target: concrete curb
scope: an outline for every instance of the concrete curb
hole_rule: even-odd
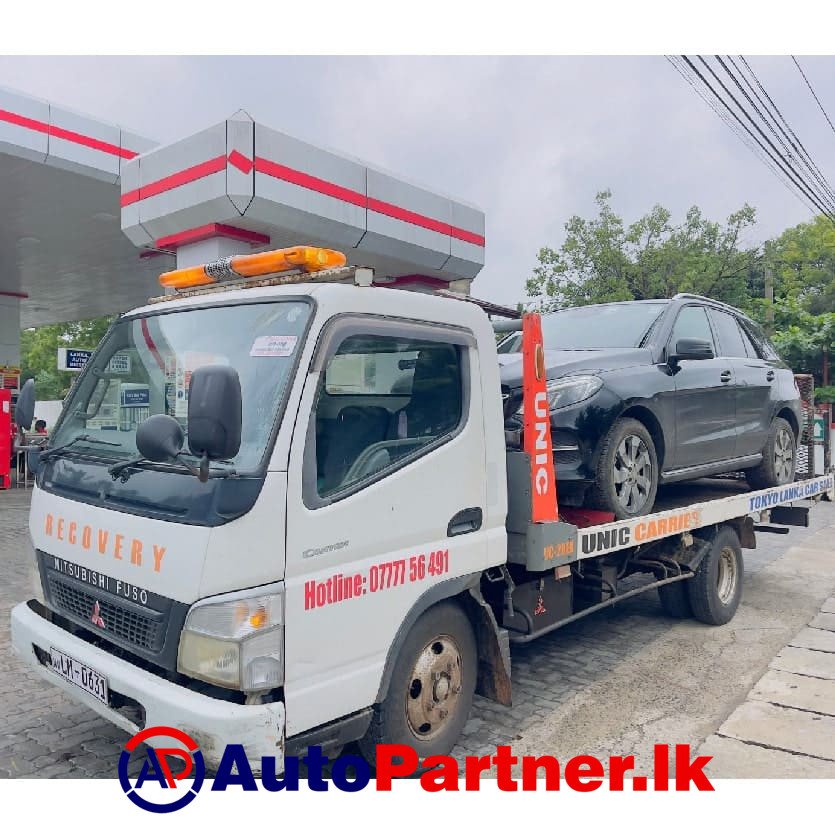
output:
[[[819,613],[772,660],[767,671],[749,693],[746,699],[704,743],[698,754],[714,756],[710,771],[713,777],[772,778],[835,778],[835,612],[835,596],[824,601]]]

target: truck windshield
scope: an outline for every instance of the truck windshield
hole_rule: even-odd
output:
[[[135,435],[138,424],[152,414],[168,414],[180,422],[187,437],[184,451],[188,452],[188,388],[192,372],[205,364],[231,365],[239,374],[242,392],[242,439],[239,453],[229,463],[239,474],[257,470],[264,457],[298,351],[302,348],[303,336],[310,314],[310,304],[301,300],[209,307],[120,320],[112,327],[69,394],[50,445],[56,447],[73,442],[72,451],[107,459],[108,463],[137,456]]]

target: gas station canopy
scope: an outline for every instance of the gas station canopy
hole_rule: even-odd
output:
[[[228,120],[167,146],[159,146],[136,134],[19,93],[0,89],[0,301],[20,298],[20,326],[25,327],[125,311],[159,293],[158,273],[198,260],[210,240],[221,255],[305,243],[343,250],[351,263],[373,267],[379,283],[467,289],[484,261],[484,213],[472,206],[418,186],[370,164],[303,142],[259,123],[241,110]]]
[[[119,180],[121,167],[127,159],[153,147],[153,142],[108,124],[83,117],[43,101],[0,89],[0,299],[20,298],[21,327],[31,326],[115,312],[140,302],[153,287],[159,264],[139,258],[136,249],[119,229]]]

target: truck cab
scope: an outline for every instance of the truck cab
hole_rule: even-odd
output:
[[[13,648],[46,678],[130,733],[155,725],[178,726],[196,738],[211,764],[229,742],[243,743],[252,762],[282,753],[287,745],[366,738],[373,759],[374,710],[394,691],[405,717],[403,740],[429,752],[453,746],[477,683],[477,618],[491,616],[478,591],[482,572],[505,561],[507,547],[504,431],[494,333],[484,312],[468,302],[413,293],[357,284],[355,270],[340,268],[258,285],[189,288],[124,315],[113,325],[74,386],[46,451],[39,457],[30,518],[34,598],[13,610]],[[425,631],[431,609],[450,624],[444,632]],[[405,650],[412,666],[401,669]],[[101,414],[113,402],[118,413]]]

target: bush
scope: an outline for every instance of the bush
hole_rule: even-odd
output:
[[[814,390],[814,400],[816,404],[825,403],[835,403],[835,386],[828,386],[824,387],[819,387]]]

